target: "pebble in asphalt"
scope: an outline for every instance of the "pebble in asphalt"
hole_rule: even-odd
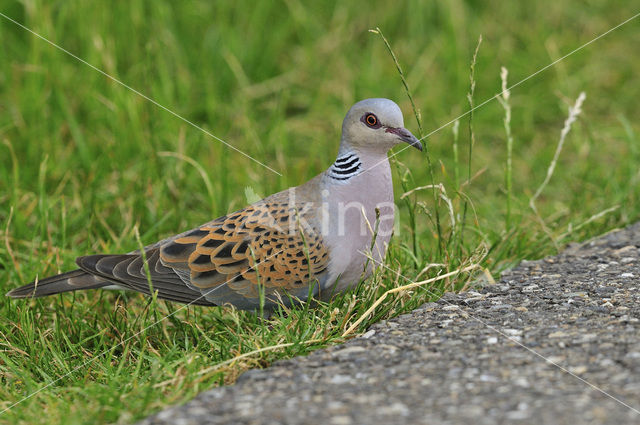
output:
[[[515,269],[505,272],[498,283],[461,294],[447,294],[437,302],[427,304],[408,314],[372,326],[368,332],[341,345],[317,351],[307,356],[277,362],[267,369],[245,372],[235,385],[217,388],[203,393],[184,405],[170,408],[144,420],[140,424],[332,424],[336,425],[405,423],[409,424],[510,423],[565,424],[640,423],[640,223],[581,245],[572,245],[559,255],[538,261],[524,261]]]

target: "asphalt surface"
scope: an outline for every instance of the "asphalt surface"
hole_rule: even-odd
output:
[[[341,345],[317,351],[307,356],[278,362],[265,370],[252,370],[242,375],[235,385],[209,390],[182,406],[170,408],[144,420],[141,424],[354,424],[453,424],[466,423],[489,424],[603,424],[640,423],[640,223],[588,243],[571,246],[560,255],[537,261],[526,261],[504,274],[499,282],[462,294],[448,294],[437,302],[427,304],[409,314],[375,325],[364,335]]]

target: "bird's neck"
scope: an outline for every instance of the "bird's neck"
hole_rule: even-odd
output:
[[[338,154],[338,156],[327,172],[328,178],[338,181],[346,181],[360,174],[363,170],[363,165],[358,152],[352,151],[347,151]]]
[[[340,148],[337,158],[329,168],[326,173],[329,179],[337,183],[350,181],[353,178],[361,174],[371,172],[375,170],[381,171],[387,168],[388,161],[386,152],[363,152],[359,150],[350,148],[343,145]]]

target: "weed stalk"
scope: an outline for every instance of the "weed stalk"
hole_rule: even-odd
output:
[[[425,137],[422,125],[420,112],[416,106],[407,81],[401,66],[389,42],[378,26],[375,30],[369,31],[380,36],[393,60],[411,104],[418,127],[420,139],[421,140]],[[424,147],[432,187],[432,195],[434,204],[436,223],[436,228],[438,239],[438,248],[439,254],[441,257],[443,249],[442,232],[439,214],[438,204],[439,204],[431,158],[429,152],[428,143],[424,142]],[[414,255],[417,255],[416,239],[414,235]],[[415,236],[415,223],[413,230]],[[407,207],[411,208],[410,202]]]
[[[467,97],[470,108],[469,113],[468,127],[469,135],[468,160],[467,163],[468,173],[467,182],[470,186],[471,180],[471,167],[473,147],[475,143],[475,136],[473,126],[474,95],[475,93],[475,68],[477,60],[477,57],[482,40],[482,35],[480,35],[470,65],[470,88]],[[466,219],[468,207],[468,201],[466,197],[463,206],[463,214],[461,223],[460,240],[459,249],[461,250],[464,243],[464,232],[466,223]]]
[[[508,72],[507,68],[501,67],[501,85],[502,90],[500,94],[497,98],[505,110],[504,125],[507,141],[507,158],[505,174],[506,196],[506,205],[505,228],[506,232],[509,232],[511,227],[511,209],[512,187],[512,161],[513,139],[510,122],[511,122],[511,116],[510,93],[507,82]]]

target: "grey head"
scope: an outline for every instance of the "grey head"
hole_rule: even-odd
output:
[[[422,151],[422,145],[416,137],[404,127],[402,112],[397,104],[389,99],[381,98],[373,98],[363,100],[353,105],[348,112],[343,122],[342,128],[341,151],[354,150],[365,152],[376,152],[385,153],[399,143],[406,143]]]

